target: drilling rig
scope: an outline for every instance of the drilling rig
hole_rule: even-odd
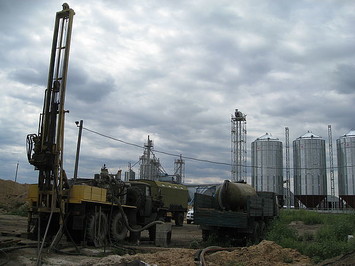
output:
[[[41,250],[45,242],[51,241],[51,246],[56,245],[64,234],[72,241],[76,243],[86,243],[101,247],[109,242],[119,242],[125,239],[128,232],[132,241],[138,241],[140,231],[148,229],[153,237],[156,233],[154,225],[164,223],[158,219],[165,210],[160,198],[155,200],[154,188],[152,184],[140,182],[123,182],[116,176],[108,174],[108,170],[104,167],[94,179],[67,179],[63,166],[64,120],[67,112],[64,107],[71,35],[74,12],[65,2],[62,10],[56,13],[54,32],[47,87],[45,91],[43,109],[39,121],[38,134],[28,134],[27,139],[27,151],[28,161],[39,171],[37,183],[29,186],[28,197],[29,203],[28,226],[27,231],[31,239],[38,239],[39,244],[42,240]],[[186,187],[180,185],[177,189],[187,206],[188,193]],[[183,216],[183,211],[178,214]],[[166,233],[166,238],[170,234]]]
[[[38,216],[36,228],[39,229],[46,225],[46,221],[57,220],[51,224],[62,224],[64,216],[59,214],[64,214],[69,187],[63,165],[64,124],[66,110],[64,109],[67,77],[73,18],[75,14],[74,10],[70,8],[68,4],[63,3],[63,10],[57,12],[55,22],[51,54],[47,86],[44,98],[43,111],[40,115],[38,131],[38,134],[29,134],[27,137],[27,154],[29,162],[39,171],[37,189],[38,198],[31,207],[33,212]],[[52,226],[48,230],[59,229]]]

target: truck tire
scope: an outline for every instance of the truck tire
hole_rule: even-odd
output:
[[[259,239],[262,240],[265,238],[266,229],[266,225],[264,221],[260,221],[259,224],[260,222],[259,233]]]
[[[107,217],[103,212],[96,212],[89,215],[89,218],[87,226],[87,239],[89,243],[90,244],[94,244],[95,247],[100,247],[105,245],[106,243],[106,239],[108,230]]]
[[[111,222],[110,230],[110,234],[111,238],[114,242],[119,242],[125,239],[127,235],[128,229],[125,224],[124,222],[124,218],[122,214],[123,213],[117,212],[113,215],[113,218]]]
[[[254,222],[253,224],[253,228],[252,228],[253,230],[251,235],[250,238],[252,244],[258,244],[260,241],[260,226],[258,222]]]
[[[182,212],[178,212],[178,214],[177,212],[175,216],[174,214],[175,225],[178,226],[183,226],[184,218],[184,213]]]
[[[203,241],[207,241],[208,240],[210,235],[210,231],[208,230],[202,230],[202,237]]]
[[[156,226],[154,226],[156,225],[152,226],[148,229],[149,235],[149,240],[151,241],[155,241],[156,235]]]

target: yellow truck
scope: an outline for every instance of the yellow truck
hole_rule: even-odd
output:
[[[187,187],[180,184],[147,180],[138,180],[126,182],[106,176],[100,175],[96,179],[79,179],[66,190],[64,196],[66,205],[54,204],[56,209],[41,208],[38,202],[40,191],[37,183],[29,186],[28,199],[30,203],[28,229],[29,236],[34,239],[40,235],[46,234],[52,239],[60,230],[68,237],[78,243],[86,243],[101,246],[109,242],[122,242],[127,236],[129,231],[134,232],[133,227],[140,231],[148,228],[151,240],[155,239],[155,226],[152,226],[157,222],[175,220],[175,225],[183,225],[184,214],[187,210],[188,194]],[[138,236],[132,233],[133,238]],[[61,214],[65,216],[61,219]],[[51,221],[48,227],[49,220]]]

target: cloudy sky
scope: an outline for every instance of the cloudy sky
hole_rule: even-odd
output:
[[[290,127],[290,141],[310,131],[328,140],[327,126],[332,125],[334,147],[335,140],[355,127],[354,109],[355,99],[355,1],[331,1],[321,0],[297,1],[266,0],[238,1],[209,0],[183,1],[102,1],[80,0],[67,3],[75,10],[69,67],[65,109],[70,110],[66,117],[64,167],[70,178],[73,174],[78,129],[74,121],[84,119],[84,127],[121,140],[143,146],[149,134],[156,150],[183,156],[226,163],[226,165],[207,163],[186,159],[186,182],[215,182],[230,178],[231,144],[230,121],[231,115],[237,108],[247,115],[248,165],[250,165],[250,143],[267,132],[284,141],[285,126]],[[25,143],[26,135],[37,131],[47,78],[55,15],[61,9],[62,1],[16,0],[0,0],[0,7],[0,161],[0,178],[13,180],[18,165],[17,181],[24,183],[36,182],[38,174],[27,161]],[[117,142],[84,129],[79,170],[79,177],[92,177],[105,163],[113,174],[119,169],[127,170],[128,163],[136,164],[144,149]],[[176,157],[156,152],[165,170],[172,174]]]

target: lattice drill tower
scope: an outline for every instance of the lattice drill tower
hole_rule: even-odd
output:
[[[231,177],[232,181],[246,180],[246,153],[247,155],[246,146],[246,137],[247,133],[246,126],[246,115],[236,109],[234,115],[232,113],[231,120],[231,162],[232,166],[231,173]]]

